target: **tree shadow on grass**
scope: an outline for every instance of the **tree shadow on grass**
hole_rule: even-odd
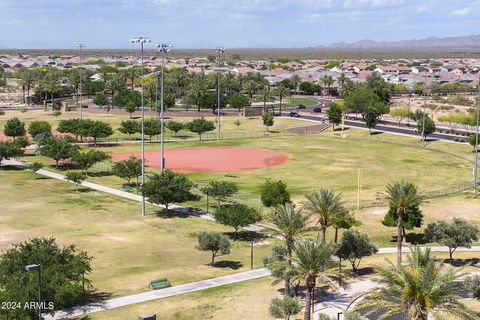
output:
[[[447,258],[443,260],[445,261],[443,262],[448,263],[455,267],[463,267],[476,264],[476,263],[480,262],[480,258],[476,258],[460,259],[456,259],[454,258],[451,262],[449,258]]]
[[[88,188],[84,187],[86,188],[78,188],[76,191],[80,193],[88,193],[92,191],[92,189]]]
[[[359,276],[364,276],[371,275],[375,273],[374,269],[371,267],[365,267],[363,268],[358,268],[356,272],[353,273],[354,275]]]
[[[169,208],[168,212],[164,209],[162,208],[154,212],[154,215],[159,218],[165,219],[178,218],[187,218],[191,217],[191,215],[182,210],[170,209]]]
[[[385,133],[382,131],[374,131],[370,132],[370,135],[379,135]]]
[[[21,171],[25,170],[25,168],[17,167],[18,166],[6,165],[1,165],[0,168],[0,170],[5,171]]]
[[[214,265],[215,268],[228,268],[233,270],[237,270],[244,266],[243,265],[242,263],[238,261],[222,260],[220,261],[216,261]]]
[[[237,236],[236,241],[245,241],[250,242],[252,241],[257,242],[265,240],[267,236],[261,233],[252,231],[242,230],[238,232]],[[235,240],[235,233],[233,232],[225,232],[227,233],[223,233],[228,236],[231,240]]]
[[[406,241],[411,244],[415,245],[420,244],[424,244],[429,243],[425,240],[425,236],[424,233],[418,233],[412,232],[414,233],[407,233],[406,236]]]
[[[111,172],[107,171],[101,171],[97,172],[88,172],[88,177],[98,177],[111,176],[112,174]]]

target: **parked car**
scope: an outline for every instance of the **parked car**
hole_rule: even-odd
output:
[[[300,103],[297,107],[297,109],[305,109],[306,108],[305,105],[301,104]]]
[[[322,108],[318,107],[317,107],[313,109],[313,112],[317,113],[321,113],[322,112]]]
[[[300,117],[300,115],[296,112],[290,112],[289,115],[291,117]]]

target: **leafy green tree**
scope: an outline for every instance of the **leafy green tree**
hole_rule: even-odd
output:
[[[405,319],[414,320],[437,319],[450,319],[450,317],[457,319],[473,320],[478,319],[478,314],[461,303],[461,293],[466,289],[461,280],[464,275],[457,270],[445,267],[444,263],[437,263],[435,257],[430,254],[430,248],[423,251],[417,247],[408,258],[408,263],[404,265],[390,262],[386,265],[379,265],[375,267],[375,271],[380,277],[379,283],[383,284],[369,291],[360,302],[355,306],[354,310],[367,310],[366,317],[376,314],[380,319],[384,319],[399,316]]]
[[[406,212],[407,208],[419,207],[422,203],[424,197],[418,193],[418,188],[412,183],[405,180],[401,181],[394,181],[386,186],[387,199],[390,207],[396,208],[396,213],[398,218],[397,223],[397,262],[400,266],[402,259],[402,253],[403,231]]]
[[[57,129],[58,132],[63,133],[70,133],[74,135],[75,135],[75,140],[78,140],[78,136],[80,135],[80,125],[81,119],[68,119],[64,120],[60,120]]]
[[[220,207],[214,215],[215,219],[217,222],[234,228],[234,240],[236,240],[238,236],[238,231],[239,229],[258,222],[262,220],[262,216],[260,212],[254,208],[243,204],[237,203]]]
[[[340,125],[342,121],[343,109],[338,103],[334,102],[329,106],[329,107],[326,112],[329,121],[332,125],[332,130],[335,131],[335,126],[336,126]]]
[[[355,219],[354,215],[346,210],[341,210],[336,212],[333,216],[331,220],[332,222],[332,226],[334,229],[334,243],[337,244],[338,238],[338,233],[339,229],[347,229],[347,230],[355,226],[358,226],[362,223],[356,219]]]
[[[20,148],[26,148],[30,143],[29,139],[27,137],[23,136],[19,136],[13,143],[19,147]]]
[[[423,215],[418,205],[413,205],[415,206],[407,207],[405,210],[404,218],[402,220],[403,237],[405,237],[406,233],[405,229],[410,230],[421,227],[423,222]],[[383,220],[382,221],[382,225],[390,227],[397,227],[398,220],[397,209],[396,207],[390,206],[388,211]]]
[[[228,102],[231,108],[235,108],[238,109],[239,112],[241,112],[241,109],[249,105],[249,98],[244,95],[240,93],[236,92],[237,93],[232,94],[228,100]]]
[[[383,108],[383,104],[381,103],[375,103],[375,104],[368,106],[365,112],[364,116],[364,120],[366,125],[369,130],[369,131],[371,135],[371,129],[375,128],[382,115],[381,111]]]
[[[220,233],[216,232],[202,232],[198,237],[198,244],[196,248],[201,251],[210,251],[212,255],[211,258],[211,267],[215,267],[215,258],[222,255],[226,255],[230,253],[230,243],[228,237]]]
[[[165,123],[165,127],[169,130],[175,133],[174,134],[176,137],[178,133],[178,132],[185,128],[185,124],[183,122],[177,121],[171,119]]]
[[[427,136],[435,132],[436,131],[436,127],[434,122],[431,118],[431,117],[426,114],[424,121],[423,118],[418,118],[417,123],[417,130],[419,133],[423,133],[423,137],[425,140]]]
[[[173,203],[182,203],[188,201],[198,200],[199,196],[191,192],[191,190],[195,184],[184,175],[167,170],[166,170],[159,174],[153,173],[142,187],[143,194],[152,202],[158,204],[162,204],[165,208],[167,215],[169,212],[169,205]]]
[[[11,158],[15,158],[22,155],[23,151],[16,143],[12,142],[1,142],[0,140],[0,166],[3,160],[6,160]]]
[[[28,128],[28,132],[32,138],[34,138],[39,135],[42,134],[46,134],[50,135],[52,130],[51,125],[49,122],[40,120],[38,121],[33,121],[29,123]]]
[[[320,238],[322,243],[325,243],[326,231],[328,227],[332,225],[334,216],[338,214],[342,213],[346,211],[343,200],[342,199],[342,195],[336,193],[332,190],[321,188],[320,190],[316,191],[311,194],[306,196],[307,201],[303,204],[306,211],[317,217],[317,222],[320,227]]]
[[[237,130],[241,127],[239,126],[243,123],[238,119],[237,118],[234,122],[234,124],[237,126]]]
[[[268,178],[260,187],[260,192],[262,204],[267,207],[276,207],[276,206],[291,202],[290,198],[290,194],[287,188],[287,184],[280,180],[278,181],[272,181]]]
[[[374,92],[381,100],[384,104],[388,104],[390,101],[393,90],[393,87],[386,82],[385,81],[379,73],[374,72],[367,76],[366,83],[366,87]]]
[[[131,184],[131,180],[135,178],[136,182],[137,189],[139,185],[138,179],[141,174],[142,164],[141,159],[132,156],[128,159],[121,161],[115,162],[112,168],[112,172],[114,175],[126,180],[128,184]]]
[[[35,162],[30,165],[30,169],[33,171],[31,172],[38,173],[36,172],[43,168],[43,164],[39,162]]]
[[[89,151],[83,152],[78,151],[73,154],[71,158],[74,163],[81,169],[84,174],[88,176],[88,170],[96,164],[104,161],[110,159],[110,156],[103,151],[90,149]]]
[[[93,138],[94,139],[94,143],[96,146],[97,142],[97,139],[102,138],[106,138],[113,134],[113,130],[110,124],[106,122],[98,120],[94,121],[88,129],[87,134],[88,136]]]
[[[203,133],[211,131],[215,129],[215,123],[212,121],[207,120],[202,117],[203,118],[197,118],[186,124],[187,129],[190,131],[199,135],[199,140],[201,140],[201,137]]]
[[[274,122],[274,117],[273,113],[269,112],[264,112],[262,115],[263,126],[264,125],[265,125],[268,132],[270,126],[273,126]]]
[[[160,119],[156,118],[146,118],[144,122],[144,133],[149,136],[150,140],[151,140],[153,136],[159,135],[161,132],[161,124]]]
[[[327,244],[306,240],[300,240],[295,243],[294,248],[294,262],[292,265],[294,269],[294,278],[295,278],[305,283],[306,289],[304,312],[304,320],[311,320],[311,308],[313,301],[313,292],[315,287],[319,284],[331,287],[335,287],[337,283],[342,283],[345,273],[338,270],[338,262],[334,261],[332,257],[336,254],[336,247],[332,244]]]
[[[363,257],[370,256],[377,253],[378,249],[371,240],[368,234],[362,233],[356,230],[347,230],[344,234],[341,242],[337,252],[337,256],[342,259],[347,259],[351,264],[353,271],[356,272]]]
[[[300,302],[295,298],[288,296],[284,296],[283,299],[275,298],[271,301],[270,307],[269,309],[270,315],[276,319],[290,320],[291,317],[299,313],[302,308]]]
[[[476,143],[478,147],[478,144],[480,144],[480,136],[477,140],[477,138],[476,134],[469,136],[469,144],[474,147],[474,151],[476,147]]]
[[[286,295],[291,295],[291,274],[289,274],[292,264],[292,254],[295,241],[300,238],[301,235],[314,229],[308,226],[310,216],[302,211],[302,209],[297,209],[293,204],[289,202],[277,207],[267,216],[267,221],[272,225],[267,227],[270,232],[284,239],[285,244],[284,248],[286,253],[280,255],[285,259],[273,259],[274,264],[270,264],[271,266],[266,266],[271,269],[273,275],[279,278],[283,278],[285,282],[285,291]],[[271,267],[272,265],[277,270],[281,272],[274,272]],[[279,267],[277,262],[280,260],[281,264]]]
[[[73,155],[78,149],[78,146],[72,144],[69,140],[64,138],[59,138],[51,137],[42,140],[40,146],[40,155],[53,159],[55,162],[56,169],[57,168],[60,160],[65,160],[70,159]]]
[[[94,99],[94,103],[101,107],[105,106],[105,105],[109,104],[109,100],[107,98],[105,94],[100,92],[101,93],[97,93]]]
[[[138,109],[141,105],[141,93],[137,91],[129,90],[126,89],[119,91],[117,95],[113,98],[112,104],[118,106],[125,108],[127,112],[129,112],[131,118],[132,113]]]
[[[139,132],[140,124],[135,120],[123,120],[122,122],[121,120],[120,128],[116,129],[120,132],[124,134],[128,134],[129,140],[131,136],[131,135],[137,133],[135,132]]]
[[[348,112],[359,113],[363,116],[366,112],[368,107],[375,104],[381,102],[381,100],[376,93],[367,88],[360,87],[355,89],[347,96],[346,96],[344,100],[345,106]]]
[[[301,92],[302,91],[308,95],[312,95],[316,93],[320,93],[321,91],[321,87],[318,85],[312,82],[306,81],[303,82],[301,82],[299,87]]]
[[[86,178],[86,174],[85,176],[82,172],[74,171],[68,171],[65,176],[66,178],[66,180],[73,182],[75,185],[75,190],[77,193],[78,189],[78,185],[80,185]]]
[[[88,276],[91,272],[91,258],[86,251],[80,250],[74,245],[58,245],[53,238],[39,238],[35,237],[25,242],[13,244],[11,248],[2,252],[0,259],[0,282],[2,286],[0,293],[0,301],[12,301],[19,302],[22,306],[38,300],[37,294],[38,290],[38,272],[25,272],[25,265],[36,264],[41,265],[42,301],[51,303],[52,309],[44,309],[43,314],[48,313],[52,315],[57,310],[73,307],[82,301],[84,283],[88,295],[93,290],[92,286]],[[0,308],[0,319],[37,319],[37,310],[34,308]]]
[[[3,132],[6,136],[13,137],[14,141],[17,137],[21,136],[24,136],[26,132],[25,127],[25,123],[20,121],[17,117],[14,117],[14,118],[7,120],[4,126],[4,128]]]
[[[425,230],[425,239],[430,242],[435,242],[440,244],[449,248],[449,254],[450,262],[453,262],[453,253],[460,247],[470,248],[472,244],[479,239],[479,231],[478,227],[462,218],[454,218],[452,223],[442,221],[429,224]]]
[[[227,198],[232,196],[238,192],[238,187],[235,183],[227,181],[211,181],[208,185],[209,189],[210,187],[209,193],[211,196],[217,200],[217,209],[221,208],[220,207],[221,202],[226,200]]]

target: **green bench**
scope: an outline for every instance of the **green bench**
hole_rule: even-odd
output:
[[[149,287],[150,287],[154,290],[170,287],[171,287],[171,284],[167,278],[162,278],[164,279],[159,279],[153,280],[150,282]]]
[[[122,186],[122,190],[126,192],[131,192],[133,189],[131,185],[127,184],[123,184]]]

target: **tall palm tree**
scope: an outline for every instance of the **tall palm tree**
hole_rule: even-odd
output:
[[[302,209],[297,209],[292,203],[287,203],[282,206],[276,207],[267,217],[267,221],[273,225],[268,227],[267,227],[273,234],[279,236],[285,240],[287,269],[291,268],[292,264],[292,252],[295,241],[299,236],[312,229],[312,228],[308,226],[309,215],[303,213]],[[291,288],[290,277],[287,271],[285,278],[285,292],[287,295],[291,295]]]
[[[123,89],[124,89],[124,84],[120,78],[120,76],[116,75],[118,76],[113,76],[108,78],[107,82],[105,84],[105,90],[106,90],[110,93],[112,102],[116,92],[117,93]]]
[[[293,278],[304,282],[307,289],[305,300],[304,320],[311,320],[311,308],[313,300],[313,292],[318,283],[331,287],[335,287],[345,279],[346,275],[345,271],[338,270],[338,263],[332,259],[336,252],[337,248],[332,243],[326,244],[304,240],[302,241],[297,241],[294,246],[293,269],[294,274]]]
[[[79,108],[79,94],[80,76],[80,72],[76,69],[71,71],[73,72],[69,74],[69,80],[70,85],[73,89],[74,95],[75,93],[76,103],[76,107]]]
[[[266,102],[271,98],[272,94],[272,93],[269,86],[264,86],[262,90],[260,90],[259,94],[262,98],[264,110],[264,112],[265,112],[269,111],[267,109]]]
[[[333,217],[338,214],[342,213],[346,211],[343,200],[342,199],[342,195],[332,190],[322,188],[318,191],[316,191],[311,194],[306,196],[307,201],[304,204],[304,209],[311,214],[317,217],[317,222],[320,227],[320,235],[321,243],[325,243],[326,231],[327,227],[331,226],[333,222]]]
[[[330,75],[324,75],[324,76],[320,78],[320,80],[324,86],[325,87],[327,88],[327,94],[328,92],[329,94],[331,85],[333,85],[334,81],[333,77]]]
[[[343,71],[338,78],[337,80],[340,88],[339,92],[341,97],[343,94],[343,88],[348,79],[349,79]]]
[[[243,86],[243,90],[247,93],[249,97],[250,105],[251,106],[253,102],[253,97],[258,90],[258,86],[257,85],[253,80],[248,80],[250,81],[245,82]]]
[[[290,89],[281,84],[280,84],[276,87],[275,92],[275,93],[278,97],[280,102],[279,108],[280,116],[282,115],[282,104],[283,98],[289,95],[290,95]]]
[[[390,206],[396,208],[397,217],[397,263],[400,265],[402,261],[402,253],[403,231],[403,223],[406,210],[409,207],[416,206],[420,206],[423,201],[423,196],[419,194],[417,188],[414,184],[404,180],[402,181],[395,181],[390,184],[386,186],[387,199],[389,202]]]
[[[293,77],[291,79],[292,83],[294,87],[294,94],[297,94],[297,91],[301,81],[300,77],[297,75],[293,75]]]
[[[399,315],[408,320],[447,319],[454,317],[455,319],[476,320],[480,319],[478,314],[470,310],[458,300],[462,299],[460,293],[465,290],[460,278],[464,275],[452,268],[448,268],[442,263],[436,262],[429,250],[424,251],[415,247],[406,265],[401,265],[390,262],[386,265],[374,268],[380,277],[379,282],[380,286],[369,292],[355,308],[357,310],[368,310],[367,316],[376,313],[380,313],[379,320]]]
[[[201,102],[202,97],[208,92],[207,82],[205,78],[205,76],[200,74],[201,75],[195,75],[192,80],[192,81],[189,86],[188,92],[193,98],[194,96],[196,100],[197,108],[198,112],[200,112]]]

